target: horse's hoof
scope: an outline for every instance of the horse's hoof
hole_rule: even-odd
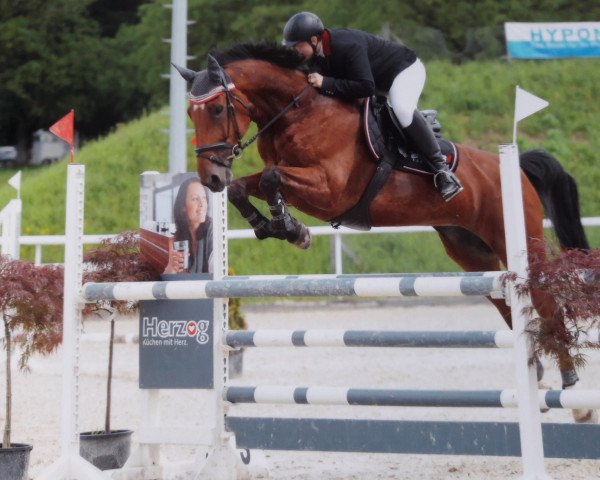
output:
[[[541,390],[552,390],[552,387],[540,381],[538,381],[538,389]],[[540,408],[540,412],[542,413],[546,413],[551,409],[547,407],[543,407],[545,408]]]
[[[574,409],[572,412],[574,420],[578,423],[582,423],[597,424],[598,422],[598,414],[596,410]]]
[[[292,242],[295,246],[299,248],[304,250],[308,249],[311,245],[312,241],[310,232],[307,227],[302,224],[300,234],[296,240]]]

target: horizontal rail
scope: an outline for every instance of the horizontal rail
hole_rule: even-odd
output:
[[[313,226],[309,227],[312,236],[354,235],[397,233],[415,233],[432,232],[436,231],[431,227],[425,226],[383,227],[374,227],[368,231],[355,230],[344,227],[337,229],[327,226]],[[64,245],[64,235],[20,235],[19,240],[20,245]],[[250,229],[238,229],[234,230],[229,230],[227,233],[229,239],[246,239],[255,238],[254,230]],[[84,235],[84,243],[90,244],[99,243],[102,239],[114,237],[118,234],[95,234],[93,235]],[[582,219],[583,226],[588,227],[600,227],[600,217],[587,217]],[[552,225],[550,220],[544,219],[544,227],[549,229]]]
[[[234,347],[393,347],[426,348],[510,348],[513,343],[513,332],[508,330],[494,331],[393,331],[327,330],[269,330],[247,331],[228,331],[225,336],[225,344]]]
[[[368,389],[337,387],[258,386],[229,386],[223,390],[223,400],[233,403],[281,404],[342,405],[428,407],[518,408],[517,390],[414,390]],[[585,408],[600,409],[600,390],[538,390],[540,409],[555,408],[581,409]]]
[[[491,296],[499,299],[504,295],[500,279],[502,273],[497,271],[495,275],[479,275],[441,276],[433,274],[425,276],[396,275],[383,277],[377,276],[343,276],[339,278],[331,276],[295,278],[265,277],[259,280],[248,278],[239,280],[234,277],[228,277],[222,280],[190,281],[137,282],[89,283],[84,285],[82,294],[84,301],[91,302],[101,300],[144,300],[222,298],[344,296],[369,297],[406,297],[425,296],[434,297]]]
[[[368,231],[355,230],[345,227],[341,227],[338,229],[328,226],[310,226],[309,229],[312,236],[354,235],[377,234],[419,233],[431,232],[435,232],[435,229],[429,226],[414,226],[392,227],[374,227]],[[255,238],[254,230],[250,229],[239,229],[228,231],[228,239],[246,239]],[[600,227],[600,217],[586,217],[581,219],[584,227]],[[544,228],[551,228],[553,223],[548,219],[544,219],[543,224]]]
[[[29,236],[19,236],[19,243],[22,245],[35,246],[39,245],[43,246],[58,245],[64,245],[65,241],[65,235],[37,235],[35,236],[31,235]],[[102,240],[116,237],[118,234],[97,234],[93,235],[83,235],[83,244],[98,244],[102,242]]]
[[[517,457],[521,455],[519,424],[515,422],[484,422],[412,421],[356,419],[250,417],[243,417],[228,415],[224,418],[227,430],[235,433],[237,448],[256,450],[383,453],[459,455],[512,456]],[[544,454],[548,458],[599,459],[600,455],[600,425],[580,424],[542,423]]]

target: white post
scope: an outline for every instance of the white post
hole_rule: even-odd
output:
[[[82,263],[83,249],[84,186],[85,176],[85,166],[80,164],[68,164],[67,176],[64,269],[63,332],[62,352],[63,356],[61,419],[61,458],[38,476],[37,480],[79,479],[84,480],[100,480],[104,478],[101,471],[80,457],[79,452],[78,412],[79,408],[79,346],[81,322],[81,312],[80,305],[83,267]]]
[[[520,439],[524,474],[523,478],[530,480],[548,479],[544,465],[544,455],[536,373],[534,366],[529,365],[531,350],[530,342],[525,331],[528,319],[523,315],[523,309],[529,305],[529,299],[517,296],[514,283],[510,282],[508,296],[510,302],[514,335],[514,348],[518,401]],[[521,177],[518,150],[515,144],[500,145],[500,167],[505,235],[509,271],[516,273],[519,279],[526,279],[528,264],[525,221],[523,207]]]
[[[170,116],[169,139],[169,174],[187,172],[186,143],[186,82],[171,64],[170,71],[170,93],[169,108]],[[187,0],[172,0],[171,62],[185,68],[187,60]]]
[[[334,235],[334,251],[335,273],[337,276],[343,274],[343,252],[342,235],[337,231]]]
[[[0,221],[2,225],[2,242],[0,252],[1,254],[10,256],[13,259],[20,259],[20,254],[19,241],[21,225],[22,205],[22,200],[20,199],[12,199],[4,209],[0,213]]]

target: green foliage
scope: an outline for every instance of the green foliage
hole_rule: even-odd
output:
[[[47,128],[72,108],[77,112],[77,127],[84,137],[105,131],[118,121],[138,114],[146,103],[146,99],[133,94],[135,89],[132,67],[120,53],[122,45],[113,38],[102,36],[104,32],[88,10],[94,2],[90,0],[58,0],[50,2],[31,0],[26,2],[2,1],[0,11],[0,96],[2,111],[0,119],[0,143],[18,143],[22,155],[33,131],[39,128]]]

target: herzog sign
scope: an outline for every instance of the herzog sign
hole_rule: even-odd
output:
[[[200,299],[198,300],[149,300],[140,302],[139,346],[139,387],[145,389],[177,389],[184,388],[211,389],[214,383],[213,357],[214,309],[214,299]],[[211,274],[180,275],[163,276],[165,280],[177,281],[179,279],[207,280],[212,278]]]
[[[576,57],[600,57],[600,22],[572,22],[550,23],[529,23],[507,22],[505,28],[508,55],[513,58],[534,59],[546,59]]]

